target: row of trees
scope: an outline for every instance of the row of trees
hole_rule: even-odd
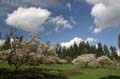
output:
[[[25,64],[30,66],[30,69],[32,65],[36,65],[45,64],[55,63],[58,62],[59,58],[57,56],[55,49],[55,47],[50,46],[45,42],[40,41],[39,36],[38,34],[32,34],[30,40],[23,40],[23,37],[21,36],[10,35],[12,34],[8,35],[7,35],[4,45],[1,46],[0,55],[0,61],[4,63],[8,63],[9,65],[13,67],[13,66],[17,69],[21,66]]]
[[[71,46],[69,47],[71,48],[61,47],[58,43],[57,48],[56,50],[58,55],[62,58],[66,58],[73,59],[80,55],[85,54],[95,54],[98,56],[96,57],[104,56],[102,55],[110,57],[113,61],[113,59],[119,60],[120,59],[118,55],[117,54],[117,50],[115,46],[110,46],[110,47],[109,49],[107,45],[103,45],[100,43],[97,44],[97,46],[93,45],[91,45],[87,42],[83,42],[85,41],[81,42],[78,46],[75,42],[73,46]]]
[[[40,43],[40,39],[39,35],[35,34],[31,35],[31,40],[30,38],[29,42],[25,41],[23,41],[23,37],[22,36],[16,37],[18,36],[13,36],[15,35],[11,32],[10,34],[6,36],[6,40],[4,44],[1,48],[2,51],[3,49],[1,56],[4,60],[4,58],[3,58],[5,54],[6,50],[8,55],[6,55],[7,62],[10,64],[14,64],[16,67],[20,65],[21,61],[25,60],[25,62],[31,63],[32,60],[36,59],[36,60],[40,62],[42,60],[43,63],[44,61],[48,62],[46,58],[51,58],[48,60],[52,60],[49,62],[54,62],[54,60],[59,60],[59,56],[62,59],[66,59],[71,62],[71,60],[72,60],[78,56],[85,54],[94,54],[98,57],[103,56],[108,56],[111,60],[115,60],[119,61],[120,59],[120,58],[117,54],[117,50],[115,46],[110,46],[110,47],[109,49],[107,45],[103,45],[100,43],[98,43],[96,47],[96,45],[90,45],[89,42],[84,42],[84,41],[78,44],[74,43],[75,44],[69,47],[70,48],[62,47],[60,46],[62,45],[57,44],[56,49],[56,51],[53,50],[52,52],[50,49],[50,45],[48,43],[44,43],[44,45],[41,41]],[[118,44],[120,50],[120,34],[118,37]],[[20,58],[20,63],[15,61],[19,61],[19,56]],[[39,57],[37,60],[36,58],[39,56]],[[11,38],[14,38],[12,41]],[[50,54],[53,54],[51,57]],[[34,59],[32,59],[33,57]],[[21,56],[23,57],[20,57]],[[35,65],[35,62],[34,63]]]

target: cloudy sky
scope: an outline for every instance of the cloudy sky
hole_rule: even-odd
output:
[[[13,27],[17,29],[16,34],[21,35],[22,35],[26,38],[30,37],[29,36],[29,33],[40,33],[41,39],[45,41],[51,41],[49,42],[53,44],[57,43],[60,43],[65,46],[69,46],[74,43],[74,41],[78,43],[84,40],[84,41],[88,41],[92,44],[97,44],[95,43],[101,42],[104,44],[117,46],[117,37],[120,32],[120,0],[0,0],[0,30],[2,33],[2,37],[4,37],[5,33],[9,31],[10,27]]]

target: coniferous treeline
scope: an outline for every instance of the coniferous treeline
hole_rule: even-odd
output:
[[[59,56],[59,57],[64,58],[68,58],[73,59],[80,55],[85,54],[96,54],[97,57],[104,56],[102,55],[107,56],[110,57],[113,61],[113,59],[118,60],[120,59],[118,55],[117,54],[117,50],[115,46],[111,46],[109,49],[107,45],[103,45],[99,42],[96,47],[96,45],[90,45],[89,42],[83,42],[85,41],[81,42],[80,44],[73,43],[75,44],[71,46],[68,48],[60,46],[62,45],[57,44],[57,48],[56,51]]]

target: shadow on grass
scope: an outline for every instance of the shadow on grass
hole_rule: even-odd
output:
[[[119,76],[109,75],[111,76],[102,77],[104,78],[98,78],[101,79],[120,79],[120,76]]]
[[[21,71],[21,70],[14,72],[16,71],[12,71],[5,69],[0,69],[0,79],[68,79],[66,77],[62,75],[57,73],[58,74],[53,73],[49,73],[47,70],[47,72],[42,70],[27,70]]]

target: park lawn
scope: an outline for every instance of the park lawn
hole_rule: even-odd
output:
[[[78,71],[81,73],[72,75],[67,75],[67,78],[70,79],[102,79],[103,78],[104,79],[103,77],[106,77],[105,79],[116,79],[120,79],[120,70],[105,69],[101,68],[97,69],[83,68],[79,68],[81,67],[70,64],[65,64],[61,65],[55,64],[54,65],[53,64],[49,65],[45,65],[35,66],[32,68],[42,69],[40,68],[44,69],[57,70],[65,70],[66,71],[71,70]],[[10,66],[6,64],[0,64],[0,68],[5,68],[10,69]],[[116,78],[107,78],[108,76],[119,76]],[[27,66],[22,66],[21,69],[25,69],[29,67]]]
[[[73,76],[68,76],[67,75],[68,79],[99,79],[104,77],[115,76],[119,76],[119,79],[120,79],[120,70],[105,69],[101,68],[97,69],[83,68],[81,68],[78,66],[77,66],[70,64],[66,64],[64,65],[41,65],[36,68],[40,68],[47,69],[62,70],[75,70],[80,72],[80,74],[72,75]]]
[[[115,70],[103,69],[80,69],[79,71],[83,74],[73,76],[69,77],[71,76],[67,77],[70,79],[99,79],[104,77],[115,76],[119,76],[119,79],[120,79],[120,71],[119,70]],[[106,79],[108,79],[107,77]],[[111,78],[110,77],[110,79],[111,79]],[[113,78],[112,77],[112,79],[113,79]],[[115,77],[115,79],[116,79],[116,78]]]
[[[35,66],[35,68],[50,69],[57,70],[78,70],[80,68],[78,66],[70,64],[60,64],[62,65],[58,64],[53,64],[45,65],[43,64],[39,66]]]

